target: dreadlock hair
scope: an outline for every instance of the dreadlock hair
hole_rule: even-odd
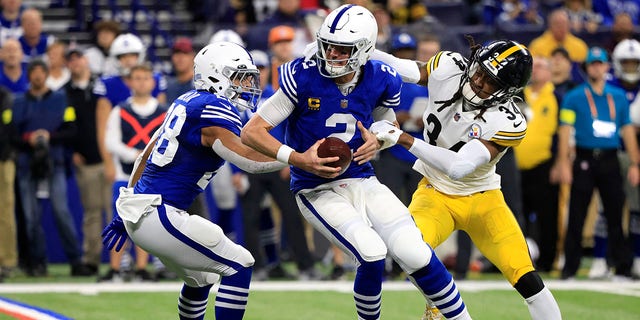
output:
[[[434,103],[442,105],[438,108],[438,112],[439,112],[446,108],[450,106],[456,101],[462,97],[462,87],[460,84],[458,89],[451,98],[447,100],[435,101]],[[471,58],[474,57],[477,51],[482,48],[482,45],[476,43],[472,35],[466,34],[464,36],[467,41],[468,41],[471,53],[470,56]],[[486,108],[482,108],[481,111],[474,119],[481,119],[486,122],[486,121],[482,116],[486,110]],[[460,78],[461,84],[464,80],[464,76]],[[466,68],[469,68],[468,63],[464,70],[462,70],[466,72]]]

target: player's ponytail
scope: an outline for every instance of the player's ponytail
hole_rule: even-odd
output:
[[[434,101],[435,104],[442,104],[438,109],[438,113],[439,112],[448,107],[452,105],[454,102],[463,97],[462,90],[462,83],[465,77],[461,77],[461,82],[459,88],[449,100]],[[465,37],[469,44],[470,49],[471,53],[470,57],[474,57],[476,53],[482,46],[479,44],[475,43],[474,37],[466,33]],[[467,72],[466,68],[469,68],[468,63],[464,70],[465,74]],[[479,116],[482,118],[481,114],[485,112],[483,110]]]

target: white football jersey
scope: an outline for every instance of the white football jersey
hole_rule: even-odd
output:
[[[426,67],[428,74],[428,86],[430,97],[428,105],[423,117],[424,125],[424,139],[428,143],[454,151],[458,151],[464,144],[472,139],[481,139],[495,142],[499,145],[509,147],[517,146],[525,136],[527,125],[524,117],[514,102],[510,100],[499,105],[493,106],[485,111],[481,118],[475,118],[480,114],[480,110],[463,111],[463,96],[447,107],[443,107],[443,102],[450,100],[459,89],[464,73],[464,68],[467,63],[465,58],[457,52],[442,51],[429,60]],[[495,173],[496,164],[506,152],[506,148],[490,162],[480,166],[473,172],[459,180],[452,180],[447,174],[440,171],[419,160],[414,164],[414,169],[424,175],[429,181],[431,185],[441,192],[452,195],[467,195],[482,191],[500,188],[500,176]]]

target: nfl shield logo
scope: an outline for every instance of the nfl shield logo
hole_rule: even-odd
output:
[[[340,103],[340,107],[344,109],[348,107],[348,100],[346,99],[342,99]]]
[[[456,112],[453,118],[454,118],[454,121],[458,122],[461,117],[460,113]]]

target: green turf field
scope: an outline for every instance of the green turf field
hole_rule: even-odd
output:
[[[95,295],[85,295],[73,293],[31,294],[3,294],[4,297],[55,311],[71,318],[90,320],[115,319],[176,319],[177,293],[148,293],[102,293]],[[257,291],[251,293],[245,319],[257,320],[278,319],[283,320],[306,319],[314,319],[351,320],[356,318],[351,294],[335,292],[285,292]],[[600,319],[636,320],[640,318],[640,298],[584,291],[554,291],[565,319],[595,320]],[[525,305],[514,291],[501,291],[462,292],[463,296],[474,319],[482,320],[497,319],[530,319]],[[383,292],[382,319],[419,319],[422,311],[422,300],[416,292],[404,291]],[[213,319],[213,306],[210,302],[207,319]],[[0,319],[12,319],[1,315]]]
[[[45,282],[18,276],[0,285],[0,297],[50,310],[68,317],[81,320],[126,319],[177,319],[177,299],[180,283],[174,282],[95,285],[92,278],[70,278],[66,276],[67,270],[63,267],[55,267]],[[268,282],[253,283],[245,319],[254,320],[273,319],[284,320],[303,319],[352,320],[356,318],[354,304],[350,293],[351,281],[338,282],[301,283],[294,281]],[[559,303],[564,319],[573,320],[607,319],[628,320],[640,320],[640,282],[628,283],[618,283],[607,281],[595,282],[583,280],[568,282],[545,279]],[[462,294],[473,318],[479,320],[500,319],[519,320],[530,319],[526,306],[520,296],[496,275],[476,276],[479,280],[459,282]],[[386,282],[383,297],[382,319],[399,320],[419,320],[423,309],[423,301],[418,292],[404,281]],[[212,292],[206,319],[214,319]],[[5,315],[0,310],[0,319],[15,319]],[[45,293],[23,293],[27,290]]]

